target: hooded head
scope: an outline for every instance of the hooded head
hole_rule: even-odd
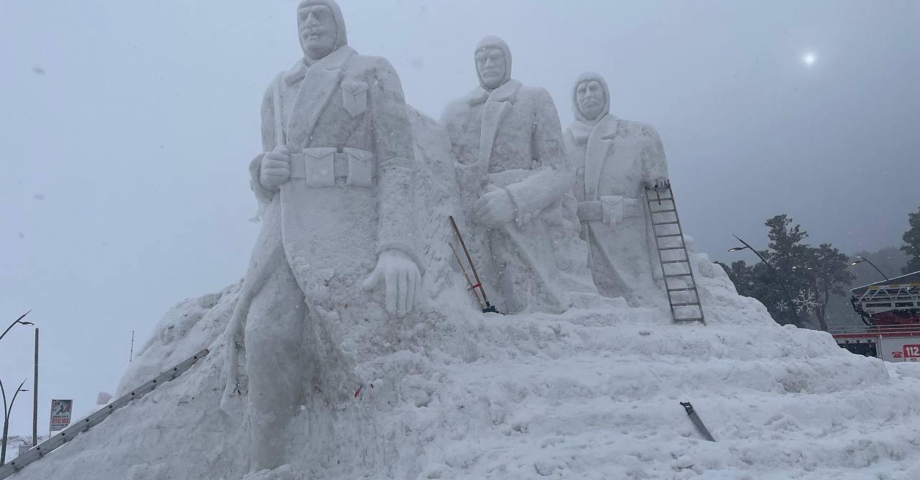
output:
[[[610,105],[610,99],[609,90],[606,82],[602,76],[593,72],[588,72],[579,76],[574,87],[572,97],[572,106],[575,117],[578,121],[592,125],[596,123],[609,113]]]
[[[494,36],[487,36],[480,41],[476,47],[474,56],[477,74],[481,85],[485,90],[490,91],[502,85],[511,78],[512,59],[510,49],[502,39]]]
[[[334,0],[302,0],[297,7],[298,32],[299,40],[307,62],[311,63],[324,57],[330,53],[347,44],[346,30],[343,16],[339,7]]]

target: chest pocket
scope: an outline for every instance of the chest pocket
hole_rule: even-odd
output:
[[[343,108],[352,116],[356,116],[365,113],[367,109],[368,83],[357,80],[344,80],[341,85],[343,100]]]

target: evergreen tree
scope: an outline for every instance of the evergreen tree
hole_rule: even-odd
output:
[[[821,330],[827,331],[828,327],[826,315],[828,303],[833,295],[845,295],[845,288],[851,285],[856,276],[850,271],[848,257],[830,244],[821,244],[818,248],[809,247],[808,252],[810,257],[810,263],[806,270],[809,281],[808,289],[804,290],[803,299],[813,298],[812,312],[817,320]]]
[[[781,324],[795,324],[803,327],[806,320],[813,317],[823,331],[828,329],[826,314],[828,302],[834,294],[841,295],[854,278],[848,268],[848,257],[830,244],[823,244],[818,247],[812,247],[804,242],[809,234],[784,214],[769,218],[765,223],[768,228],[768,250],[758,251],[770,265],[761,262],[749,265],[742,261],[733,262],[730,266],[721,264],[734,284],[739,294],[755,298],[765,305],[772,316]]]
[[[920,271],[920,207],[917,212],[908,214],[910,228],[904,234],[902,238],[905,243],[901,248],[909,257],[908,264],[902,269],[902,273],[906,274],[918,271]]]

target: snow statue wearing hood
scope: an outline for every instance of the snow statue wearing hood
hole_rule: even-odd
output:
[[[333,404],[361,385],[337,340],[339,331],[386,323],[386,315],[404,315],[413,308],[422,269],[415,244],[414,155],[407,110],[399,78],[387,59],[358,55],[348,44],[341,10],[333,0],[303,0],[297,7],[298,34],[304,55],[290,70],[280,73],[268,87],[262,102],[262,151],[250,164],[251,185],[262,208],[262,226],[229,328],[228,384],[221,403],[228,412],[246,395],[252,438],[251,470],[272,469],[290,460],[291,421],[304,404]]]
[[[470,94],[449,104],[442,115],[442,121],[450,136],[465,219],[461,226],[477,268],[499,311],[506,313],[528,311],[561,312],[568,308],[560,264],[555,253],[555,247],[569,231],[561,213],[561,200],[572,185],[573,177],[566,157],[559,118],[552,98],[545,89],[524,86],[511,78],[512,59],[510,49],[504,41],[495,37],[485,37],[475,49],[475,63],[479,84]]]
[[[604,78],[594,73],[585,73],[578,78],[572,94],[572,106],[576,120],[567,128],[565,135],[566,147],[576,172],[575,196],[578,201],[578,217],[582,225],[582,234],[589,245],[588,262],[596,285],[603,296],[623,297],[633,306],[660,304],[665,298],[654,280],[662,275],[648,218],[644,186],[668,179],[667,164],[661,140],[653,127],[639,123],[619,119],[610,114],[610,93]]]

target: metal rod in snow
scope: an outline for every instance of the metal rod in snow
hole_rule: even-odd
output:
[[[136,331],[132,330],[132,334],[130,348],[129,362],[130,364],[133,360],[133,356],[134,340],[135,332]]]
[[[482,309],[486,308],[481,299],[478,293],[475,288],[476,287],[472,282],[465,268],[462,263],[462,261],[452,243],[448,243],[454,255],[457,260],[463,274],[474,296]]]
[[[457,236],[464,251],[473,274],[482,295],[484,302],[489,306],[489,302],[488,300],[480,279],[473,263],[470,255],[461,234],[453,217],[454,216],[449,216],[449,220]]]

